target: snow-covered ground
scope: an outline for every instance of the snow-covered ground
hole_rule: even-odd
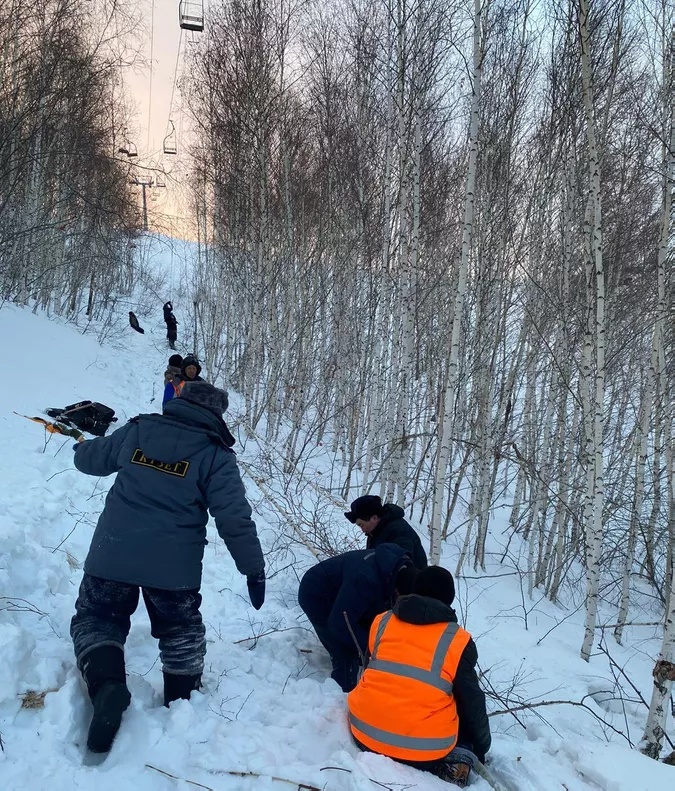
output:
[[[46,435],[40,426],[13,414],[40,415],[42,409],[88,398],[112,405],[121,419],[160,408],[162,377],[167,358],[160,307],[141,337],[122,323],[114,338],[101,346],[93,334],[8,304],[0,309],[0,336],[3,340],[3,385],[0,389],[0,652],[0,790],[5,791],[127,790],[324,788],[336,791],[373,791],[377,789],[449,789],[441,780],[375,755],[361,753],[352,745],[345,720],[345,697],[329,676],[328,662],[296,603],[298,576],[315,560],[303,544],[278,539],[283,523],[273,481],[254,481],[261,449],[257,440],[248,440],[239,455],[271,572],[266,603],[258,613],[249,604],[245,585],[214,529],[210,531],[202,590],[208,643],[204,688],[189,701],[179,701],[168,710],[161,705],[161,670],[143,604],[135,617],[125,653],[133,701],[109,756],[99,767],[82,764],[90,707],[74,664],[68,631],[88,543],[111,481],[78,474],[72,464],[72,439]],[[555,606],[538,595],[531,601],[511,563],[498,564],[499,548],[506,539],[497,513],[491,537],[494,562],[487,572],[458,580],[458,614],[476,640],[487,687],[512,701],[568,701],[492,717],[493,745],[490,768],[504,788],[525,791],[586,791],[664,791],[675,787],[675,768],[646,759],[628,744],[639,741],[647,710],[629,687],[622,703],[607,655],[598,652],[588,665],[579,659],[583,610]],[[658,628],[639,626],[627,628],[624,647],[617,646],[606,629],[606,645],[615,662],[648,700],[651,668],[658,649]],[[361,541],[354,527],[347,523],[333,497],[322,494],[320,473],[314,468],[310,492],[347,540]],[[445,550],[444,563],[453,570],[457,551],[451,540]],[[231,410],[234,424],[243,404],[234,395]],[[472,788],[488,791],[488,783],[475,776]],[[491,712],[507,707],[492,698]]]

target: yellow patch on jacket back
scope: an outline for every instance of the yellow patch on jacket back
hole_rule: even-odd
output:
[[[184,478],[186,475],[190,465],[189,461],[181,461],[170,463],[160,461],[152,459],[146,456],[141,449],[136,449],[131,459],[131,463],[138,464],[143,466],[150,467],[164,473]]]

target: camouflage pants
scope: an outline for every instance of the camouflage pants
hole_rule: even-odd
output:
[[[70,630],[74,645],[78,668],[82,669],[81,664],[84,657],[95,648],[106,645],[116,646],[123,649],[131,626],[131,615],[136,611],[141,591],[150,619],[152,636],[158,639],[161,659],[164,672],[179,675],[201,675],[203,668],[206,649],[205,630],[200,612],[201,596],[198,590],[169,591],[107,580],[85,573],[80,587],[76,607],[76,613],[72,619]]]

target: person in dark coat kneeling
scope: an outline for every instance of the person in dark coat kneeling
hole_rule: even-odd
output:
[[[144,329],[140,327],[139,321],[135,314],[131,311],[128,312],[130,326],[136,331],[141,334],[144,334]]]
[[[311,623],[319,639],[329,653],[333,668],[331,676],[346,693],[355,686],[361,662],[361,655],[365,655],[369,628],[376,615],[389,609],[397,593],[408,592],[409,588],[407,581],[414,572],[409,555],[402,548],[392,544],[384,544],[373,550],[358,550],[344,553],[321,562],[307,571],[301,580],[298,593],[299,604]]]
[[[77,444],[73,461],[80,472],[96,476],[117,475],[100,515],[84,567],[84,573],[70,629],[78,665],[95,709],[86,744],[93,752],[108,752],[131,698],[126,683],[124,646],[141,592],[150,618],[153,636],[158,638],[164,678],[164,705],[180,698],[187,699],[200,684],[206,648],[205,631],[200,611],[200,589],[207,520],[210,512],[239,572],[246,576],[251,603],[257,610],[263,605],[265,593],[264,559],[232,446],[235,442],[221,416],[228,406],[227,393],[204,382],[185,383],[181,396],[166,403],[163,414],[145,414],[134,418],[110,436]]]
[[[406,549],[410,554],[415,567],[421,569],[427,566],[427,557],[419,537],[413,528],[404,518],[404,510],[395,504],[382,504],[381,497],[374,495],[364,495],[351,503],[350,511],[343,514],[352,523],[357,525],[367,537],[366,548],[371,549],[385,543],[394,543]]]
[[[413,584],[413,593],[397,599],[392,610],[376,618],[370,629],[369,642],[370,660],[358,684],[348,697],[349,723],[353,738],[361,749],[378,753],[432,773],[445,780],[464,787],[476,758],[482,762],[492,743],[484,696],[476,674],[477,650],[471,635],[458,625],[456,613],[451,607],[455,594],[454,581],[449,571],[434,565],[419,572]]]

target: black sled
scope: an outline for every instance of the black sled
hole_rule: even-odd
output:
[[[98,402],[87,400],[69,405],[62,409],[54,408],[45,409],[47,415],[58,420],[63,423],[74,426],[79,429],[95,436],[104,437],[112,423],[118,420],[113,409]]]

